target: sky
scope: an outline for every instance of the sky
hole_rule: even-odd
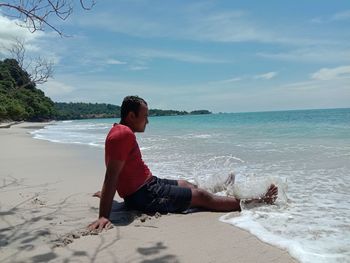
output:
[[[207,109],[213,112],[241,112],[350,107],[350,0],[333,0],[283,1],[277,0],[221,1],[107,0],[98,0],[92,10],[86,11],[76,6],[72,15],[65,21],[52,21],[67,37],[61,37],[50,30],[32,33],[18,26],[15,19],[7,17],[0,11],[0,58],[4,59],[7,54],[4,46],[10,45],[14,38],[25,38],[28,56],[41,56],[54,61],[54,76],[46,83],[38,86],[53,100],[59,102],[83,102],[120,104],[126,95],[139,95],[147,101],[150,108],[185,110]]]

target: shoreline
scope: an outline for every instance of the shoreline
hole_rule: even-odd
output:
[[[0,178],[2,182],[0,196],[0,223],[0,258],[1,262],[39,261],[62,262],[66,260],[106,262],[115,261],[128,262],[280,262],[298,262],[285,251],[262,242],[246,231],[221,222],[219,218],[228,213],[201,212],[188,214],[173,214],[151,217],[121,210],[122,200],[116,197],[111,216],[114,226],[113,228],[98,235],[85,235],[84,228],[97,217],[99,201],[91,195],[101,187],[104,175],[103,149],[81,145],[73,145],[57,143],[32,138],[28,131],[48,125],[48,123],[22,123],[0,131],[0,142],[3,149],[0,154]],[[62,245],[65,241],[70,244]]]
[[[11,127],[11,126],[19,124],[23,122],[24,121],[11,121],[9,122],[0,122],[0,128],[6,128],[4,129],[9,128]]]

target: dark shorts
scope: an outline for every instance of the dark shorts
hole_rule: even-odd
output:
[[[192,194],[191,189],[178,186],[178,182],[176,180],[162,179],[153,176],[149,181],[133,194],[125,198],[125,203],[128,208],[150,213],[160,212],[161,213],[175,213],[182,212],[188,209],[190,205]]]

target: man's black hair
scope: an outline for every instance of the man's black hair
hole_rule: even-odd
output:
[[[137,96],[128,96],[124,98],[124,99],[121,106],[121,121],[125,120],[129,112],[134,112],[135,115],[138,116],[139,110],[142,103],[146,105],[147,107],[147,102],[143,99]]]

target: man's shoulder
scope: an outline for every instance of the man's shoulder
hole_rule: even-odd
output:
[[[111,129],[107,137],[107,140],[121,139],[132,138],[130,139],[136,138],[135,135],[129,127],[125,125],[119,124],[114,124],[114,125]]]

